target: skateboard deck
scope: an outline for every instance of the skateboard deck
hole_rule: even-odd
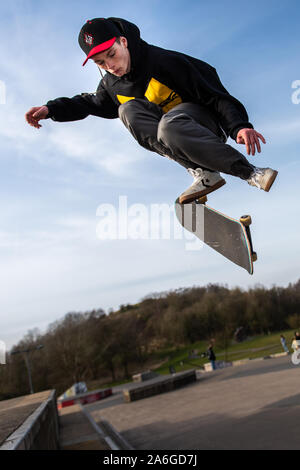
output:
[[[253,250],[250,228],[251,220],[251,216],[243,216],[238,220],[228,216],[206,205],[206,199],[185,204],[180,204],[178,198],[175,203],[175,210],[177,218],[182,226],[196,236],[206,244],[235,264],[247,270],[249,274],[253,274],[253,262],[257,259],[257,255]]]

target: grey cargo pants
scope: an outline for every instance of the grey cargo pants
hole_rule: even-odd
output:
[[[203,120],[203,108],[193,103],[183,103],[178,105],[164,115],[159,106],[144,99],[133,99],[119,106],[119,117],[138,143],[146,149],[171,158],[186,168],[200,168],[226,173],[247,180],[254,168],[242,154],[226,143],[226,137],[219,136],[212,120],[205,118],[206,126],[202,125]]]

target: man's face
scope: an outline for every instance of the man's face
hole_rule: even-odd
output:
[[[131,65],[130,56],[127,40],[125,37],[120,37],[120,45],[116,42],[108,49],[93,56],[92,57],[93,60],[100,68],[105,70],[116,76],[120,77],[124,75],[130,71],[130,63]]]

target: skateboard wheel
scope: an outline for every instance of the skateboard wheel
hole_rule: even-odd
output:
[[[201,197],[198,199],[198,202],[201,204],[205,204],[207,201],[207,197],[206,195]]]
[[[252,221],[251,216],[249,215],[242,215],[244,216],[240,217],[240,223],[242,223],[245,227],[246,225],[246,227],[251,225]]]
[[[258,253],[254,252],[252,254],[252,260],[253,262],[257,261],[257,254]]]

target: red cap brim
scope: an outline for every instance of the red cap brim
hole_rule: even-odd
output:
[[[116,39],[116,37],[115,37],[111,39],[94,47],[89,53],[86,59],[82,65],[84,66],[89,59],[93,56],[108,49],[115,43]]]

